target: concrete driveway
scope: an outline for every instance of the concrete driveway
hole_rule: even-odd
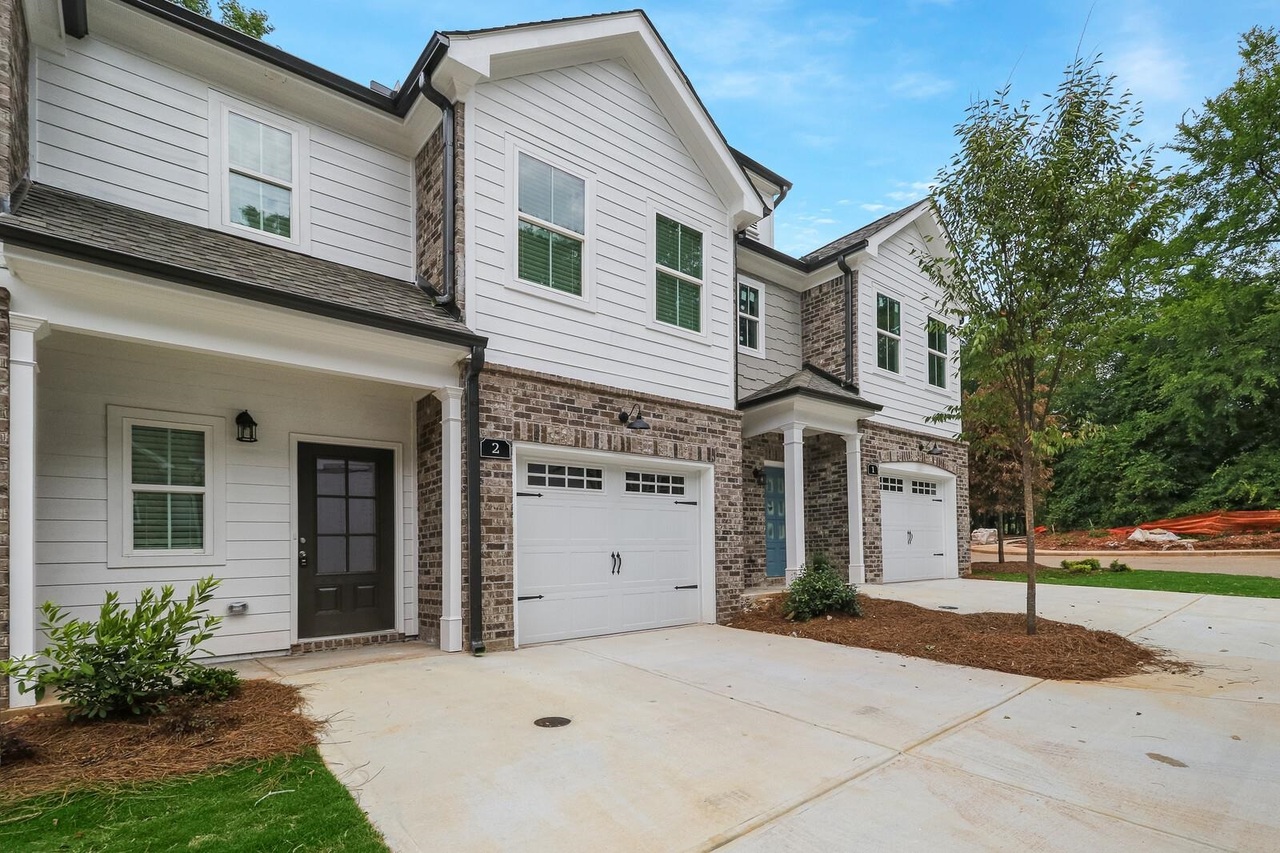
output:
[[[433,653],[418,646],[263,661],[275,674],[307,687],[315,713],[334,718],[322,752],[396,850],[674,851],[993,850],[1273,850],[1280,823],[1280,601],[1064,587],[1041,588],[1043,613],[1125,632],[1207,664],[1203,672],[1188,676],[1154,675],[1100,684],[1049,682],[797,639],[705,626],[564,643],[477,659]],[[1019,585],[963,580],[876,587],[870,593],[963,610],[1019,609]],[[572,718],[563,728],[537,728],[532,722],[547,715]]]

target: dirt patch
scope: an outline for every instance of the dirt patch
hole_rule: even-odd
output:
[[[1115,634],[1040,618],[1036,636],[1027,636],[1024,614],[1000,613],[961,614],[925,608],[905,602],[859,596],[864,611],[861,617],[834,615],[805,622],[791,622],[782,615],[781,607],[785,594],[762,596],[727,624],[732,627],[830,642],[1039,678],[1066,680],[1095,680],[1132,675],[1159,669],[1184,672],[1189,666]]]
[[[1021,561],[1013,562],[1007,560],[1003,562],[972,562],[972,569],[973,577],[977,578],[980,574],[996,574],[1009,573],[1024,574],[1030,571],[1031,563]],[[1037,570],[1060,570],[1061,566],[1047,566],[1043,564],[1035,563]]]
[[[9,736],[30,746],[29,757],[0,764],[0,802],[74,788],[131,783],[208,770],[212,767],[285,754],[296,754],[315,744],[322,724],[303,714],[304,698],[297,687],[266,680],[247,680],[235,697],[222,702],[198,702],[171,706],[170,712],[144,719],[85,723],[70,723],[60,708],[31,712],[0,722]]]
[[[1046,532],[1038,534],[1036,540],[1037,549],[1068,551],[1100,551],[1107,550],[1130,551],[1143,551],[1182,550],[1183,546],[1176,543],[1170,548],[1165,548],[1166,543],[1156,542],[1132,542],[1105,531],[1066,531],[1062,532]],[[1195,550],[1247,550],[1280,549],[1280,531],[1274,532],[1235,534],[1207,537],[1188,536],[1182,538],[1193,540]],[[1007,546],[1015,540],[1005,540]],[[1024,541],[1018,538],[1020,548]]]

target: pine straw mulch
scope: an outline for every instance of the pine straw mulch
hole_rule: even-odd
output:
[[[727,623],[732,627],[829,642],[1039,678],[1066,680],[1095,680],[1132,675],[1155,670],[1186,671],[1189,666],[1158,651],[1136,644],[1114,633],[1093,630],[1077,625],[1039,618],[1035,637],[1026,635],[1025,614],[1003,613],[962,614],[924,608],[910,603],[859,595],[863,616],[830,615],[805,622],[791,622],[781,614],[785,593],[760,597]]]
[[[1030,572],[1031,563],[1024,561],[1009,561],[995,562],[975,561],[971,563],[973,576],[976,577],[980,574],[1000,574],[1009,573],[1024,574]],[[1061,571],[1061,566],[1049,566],[1036,562],[1037,571],[1044,570],[1056,570]]]
[[[29,758],[0,763],[0,803],[42,794],[96,786],[112,786],[205,771],[218,766],[299,753],[317,743],[322,724],[303,713],[304,699],[298,687],[265,680],[245,680],[237,694],[226,701],[171,704],[169,712],[148,718],[71,723],[59,706],[18,715],[0,722],[7,736],[19,738],[33,748]]]

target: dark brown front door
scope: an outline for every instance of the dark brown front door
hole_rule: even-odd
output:
[[[395,517],[393,454],[391,450],[304,443],[298,445],[299,487],[299,534],[298,573],[300,588],[299,634],[302,639],[386,630],[394,627]]]

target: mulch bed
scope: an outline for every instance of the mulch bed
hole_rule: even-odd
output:
[[[1167,550],[1183,551],[1183,546],[1175,543],[1169,550],[1165,548],[1166,543],[1156,542],[1133,542],[1106,532],[1101,535],[1094,535],[1089,531],[1068,531],[1059,533],[1045,532],[1036,536],[1037,549],[1100,551],[1107,550],[1157,552]],[[1280,549],[1280,531],[1274,532],[1234,534],[1201,538],[1197,537],[1183,537],[1194,540],[1194,549],[1199,551],[1214,550],[1241,550]]]
[[[1032,564],[1024,561],[1009,561],[997,562],[974,561],[971,565],[975,578],[979,573],[984,574],[1012,573],[1021,574],[1028,573]],[[1061,566],[1048,566],[1038,562],[1034,564],[1038,570],[1048,570],[1061,569]]]
[[[1153,670],[1187,671],[1189,665],[1170,659],[1164,653],[1136,644],[1118,635],[1040,618],[1036,636],[1027,636],[1025,614],[1001,613],[962,614],[925,608],[909,603],[859,595],[864,614],[859,617],[834,615],[805,622],[791,622],[782,615],[783,593],[759,598],[728,623],[731,627],[829,642],[1039,678],[1066,680],[1095,680],[1132,675]]]
[[[233,698],[220,702],[176,703],[165,713],[148,718],[71,723],[59,707],[17,715],[0,722],[0,733],[30,747],[30,757],[14,759],[7,757],[0,766],[0,802],[91,786],[112,786],[205,771],[217,766],[298,753],[316,744],[322,724],[303,714],[304,698],[297,687],[267,680],[246,680]]]

